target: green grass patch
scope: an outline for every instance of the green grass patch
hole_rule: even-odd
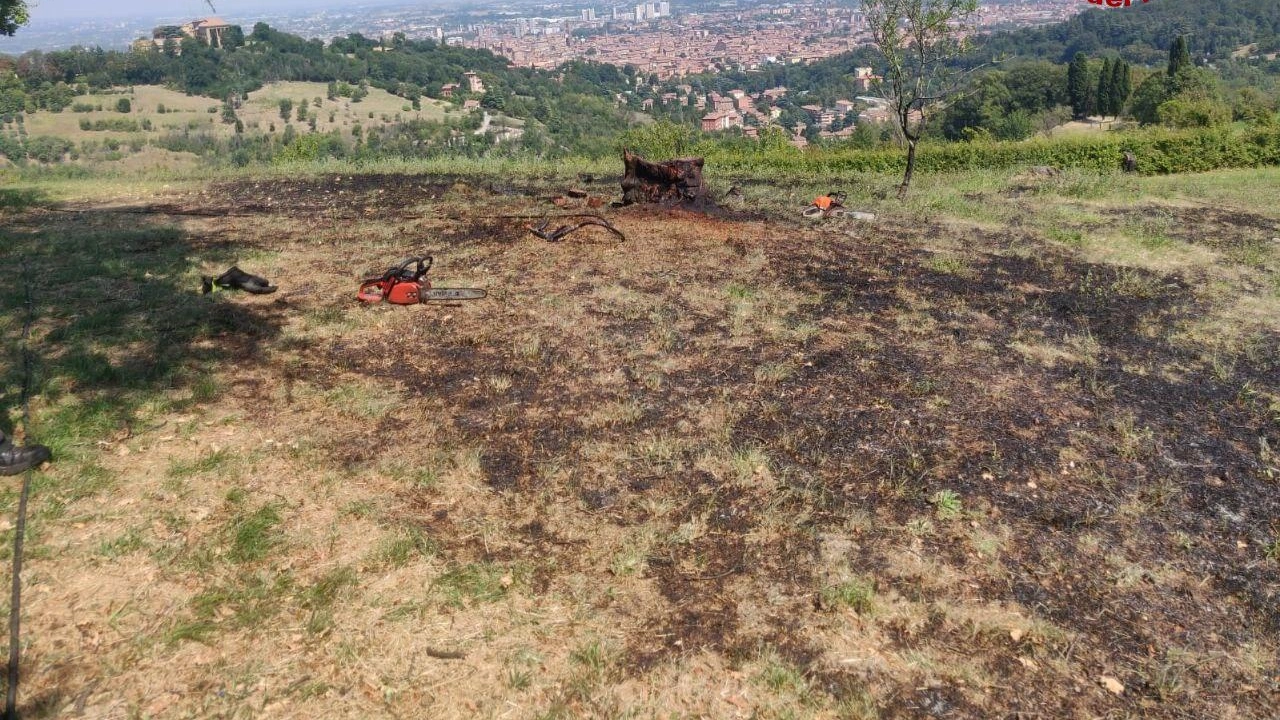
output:
[[[210,588],[198,594],[191,602],[198,618],[211,619],[228,614],[233,627],[250,627],[255,626],[277,614],[282,606],[281,600],[288,595],[294,584],[292,575],[288,573],[252,573],[241,577],[231,584]]]
[[[300,605],[309,612],[306,624],[307,631],[312,634],[321,634],[333,626],[333,607],[341,598],[347,590],[357,584],[358,576],[354,568],[345,565],[334,568],[322,575],[300,594]]]
[[[414,527],[404,527],[393,532],[381,539],[370,557],[371,564],[383,568],[401,568],[415,560],[434,556],[438,551],[438,547],[434,541],[419,529]]]
[[[506,598],[510,589],[517,583],[517,573],[500,565],[484,562],[467,564],[448,570],[434,581],[431,586],[431,591],[447,607],[462,608],[472,604],[493,602]]]
[[[102,542],[97,549],[97,555],[108,558],[116,558],[142,549],[145,545],[141,528],[134,527],[127,530],[119,536]]]
[[[175,460],[171,462],[167,472],[169,477],[177,479],[183,479],[205,474],[210,474],[228,469],[237,457],[230,450],[220,449],[202,455],[190,460]]]
[[[937,256],[926,262],[926,267],[938,273],[946,274],[964,277],[972,274],[974,270],[961,258],[950,256]]]
[[[1057,227],[1051,227],[1044,230],[1044,234],[1047,239],[1064,244],[1070,247],[1077,249],[1084,247],[1086,242],[1084,233],[1080,229]]]
[[[786,696],[802,705],[812,705],[816,700],[811,681],[803,672],[772,651],[767,651],[761,656],[762,666],[755,678],[758,683],[772,692]]]
[[[15,188],[0,188],[0,211],[10,211],[17,212],[40,206],[48,202],[48,195],[43,189],[24,187]]]
[[[863,578],[856,578],[847,581],[825,587],[821,590],[820,597],[824,608],[848,608],[859,614],[864,614],[869,612],[874,608],[875,586],[873,581]]]
[[[227,559],[238,564],[259,562],[267,558],[270,553],[283,539],[278,527],[282,519],[277,509],[273,504],[267,504],[247,513],[236,516],[228,525],[226,529],[228,544],[226,554]]]
[[[949,489],[943,489],[936,492],[931,499],[931,502],[934,506],[937,517],[941,520],[950,520],[959,517],[963,510],[962,501],[959,495],[955,492]]]

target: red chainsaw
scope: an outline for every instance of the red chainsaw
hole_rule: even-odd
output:
[[[369,303],[387,302],[399,305],[413,305],[435,300],[455,301],[481,299],[487,296],[486,290],[473,288],[433,288],[426,275],[434,262],[431,255],[409,258],[378,276],[362,281],[357,297],[361,301]]]

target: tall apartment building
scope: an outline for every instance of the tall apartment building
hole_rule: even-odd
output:
[[[641,21],[665,17],[669,17],[671,13],[670,1],[662,1],[660,2],[648,2],[635,5],[631,18],[638,22]],[[619,13],[617,8],[614,8],[614,19],[619,19]]]

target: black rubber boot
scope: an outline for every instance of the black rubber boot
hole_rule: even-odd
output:
[[[21,447],[17,447],[0,431],[0,475],[7,476],[20,474],[30,468],[51,460],[51,452],[48,447],[41,445],[32,445]]]
[[[218,287],[239,289],[256,294],[266,294],[273,293],[277,290],[277,286],[273,286],[264,278],[241,271],[237,266],[234,266],[213,281]]]

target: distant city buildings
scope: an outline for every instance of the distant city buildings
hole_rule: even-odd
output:
[[[669,2],[652,2],[634,5],[633,19],[639,21],[650,20],[665,17],[669,17],[671,14]]]
[[[486,46],[517,35],[515,25],[520,21],[526,39],[556,39],[561,47],[585,53],[596,46],[589,59],[620,64],[631,61],[600,54],[611,49],[584,42],[583,36],[627,36],[656,56],[657,40],[680,40],[687,36],[706,39],[721,34],[771,33],[792,25],[794,41],[807,49],[839,34],[851,35],[866,32],[866,21],[859,9],[811,0],[789,0],[786,4],[764,7],[747,3],[726,2],[706,3],[696,6],[670,2],[644,3],[638,21],[635,0],[618,4],[589,1],[566,3],[556,0],[524,0],[517,4],[461,9],[415,4],[382,7],[354,4],[326,3],[324,9],[280,11],[258,10],[246,24],[261,21],[276,29],[306,38],[329,39],[355,33],[378,39],[400,33],[410,40],[433,40],[451,45]],[[120,47],[149,32],[147,25],[80,18],[74,23],[56,24],[46,29],[38,21],[6,41],[13,52],[74,46]],[[1018,0],[996,4],[983,0],[975,19],[979,31],[1041,25],[1065,20],[1090,6],[1079,0]],[[508,56],[519,65],[542,64],[544,49],[516,47],[524,59]],[[803,62],[807,59],[781,53],[764,58],[763,62]],[[135,45],[162,46],[164,38],[152,37]],[[212,37],[205,42],[226,42],[224,37]]]
[[[859,89],[864,91],[869,90],[874,86],[874,84],[883,78],[873,73],[873,68],[867,67],[857,67],[855,70],[854,79],[855,83]]]
[[[569,60],[588,59],[620,65],[631,65],[646,76],[655,75],[660,79],[732,68],[750,70],[771,63],[809,62],[853,49],[864,40],[854,28],[854,15],[861,24],[860,14],[814,2],[796,5],[688,13],[675,18],[671,2],[664,1],[609,7],[604,17],[593,8],[578,9],[576,18],[522,18],[480,26],[471,37],[462,39],[463,45],[490,50],[521,66],[549,69]]]
[[[621,5],[582,5],[551,3],[544,5],[529,5],[529,14],[516,17],[480,10],[468,14],[476,20],[457,25],[443,23],[449,17],[434,11],[402,10],[353,20],[342,30],[385,38],[398,33],[412,39],[430,39],[449,44],[489,50],[520,66],[550,70],[570,60],[589,60],[634,68],[637,77],[662,79],[729,70],[750,71],[777,64],[808,63],[857,49],[870,41],[862,11],[809,0],[777,6],[703,5],[694,10],[683,8],[677,17],[669,0]],[[1046,23],[1068,18],[1084,5],[1076,0],[1041,0],[982,6],[977,18],[979,27],[993,28]],[[151,50],[179,44],[184,37],[193,37],[214,47],[224,46],[231,25],[214,16],[180,25],[157,27],[152,38],[138,39],[134,48]],[[744,118],[752,115],[741,107],[741,97],[718,102],[699,97],[695,102],[709,114],[726,114],[729,103]],[[484,92],[483,81],[475,75],[445,85],[440,92],[446,98],[461,90],[476,95]],[[854,82],[859,92],[870,93],[880,79],[869,66],[854,71]],[[718,118],[716,124],[734,126],[731,118]]]
[[[607,8],[571,6],[573,15],[557,18],[554,8],[563,12],[564,5],[545,5],[551,16],[515,18],[477,24],[451,38],[461,45],[493,51],[520,66],[550,69],[570,60],[583,59],[632,66],[646,75],[656,74],[660,79],[729,69],[750,71],[769,64],[806,63],[846,52],[868,43],[870,38],[863,12],[822,2],[802,1],[780,6],[702,6],[695,13],[685,9],[677,18],[670,2],[648,2]],[[1027,2],[982,6],[976,21],[980,28],[1040,24],[1065,19],[1084,8],[1077,0],[1039,0]],[[860,68],[856,79],[859,89],[869,90],[878,79],[870,68]]]
[[[710,113],[704,116],[701,121],[701,129],[709,132],[713,131],[724,130],[734,127],[743,127],[743,119],[742,115],[733,110],[722,112],[716,112]]]

